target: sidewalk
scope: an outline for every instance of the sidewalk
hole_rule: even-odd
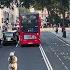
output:
[[[63,35],[61,30],[63,29],[59,28],[58,29],[58,33],[55,32],[55,28],[41,28],[40,31],[43,32],[50,32],[56,35],[60,38],[62,39],[70,44],[70,28],[66,28],[66,38],[63,38],[62,35]]]
[[[52,28],[52,33],[53,33],[65,41],[69,43],[70,43],[70,28],[66,28],[66,38],[63,38],[62,36],[63,34],[61,30],[63,29],[59,28],[58,29],[58,33],[55,32],[55,29]]]

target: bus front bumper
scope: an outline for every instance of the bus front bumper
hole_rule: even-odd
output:
[[[24,40],[20,41],[20,44],[23,45],[27,45],[36,44],[40,44],[41,43],[40,40],[30,40],[32,41],[28,40]]]

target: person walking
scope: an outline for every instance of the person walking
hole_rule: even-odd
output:
[[[10,56],[8,58],[9,65],[8,68],[10,70],[17,70],[17,57],[13,54],[16,52],[10,52]]]
[[[58,33],[58,26],[56,26],[56,28],[55,32]]]

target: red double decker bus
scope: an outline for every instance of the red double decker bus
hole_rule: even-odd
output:
[[[34,45],[39,46],[40,42],[40,26],[41,22],[39,16],[39,14],[37,13],[26,13],[24,14],[20,14],[19,21],[20,21],[19,24],[19,44],[22,45]]]

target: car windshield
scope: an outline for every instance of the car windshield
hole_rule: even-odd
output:
[[[6,32],[5,35],[6,37],[10,37],[13,36],[13,32]]]
[[[23,20],[22,21],[22,28],[24,32],[38,32],[38,15],[35,15],[31,14],[33,15],[28,15],[22,16]]]

